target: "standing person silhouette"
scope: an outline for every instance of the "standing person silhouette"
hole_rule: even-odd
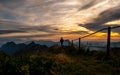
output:
[[[62,48],[63,44],[64,41],[62,36],[60,40],[61,46]]]

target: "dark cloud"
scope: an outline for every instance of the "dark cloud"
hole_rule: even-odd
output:
[[[17,28],[21,30],[32,31],[37,31],[50,33],[56,33],[60,30],[58,28],[53,25],[42,25],[38,26],[34,26],[24,27]]]
[[[24,31],[28,32],[31,31],[37,31],[51,33],[57,33],[59,31],[58,27],[57,27],[54,25],[49,24],[47,25],[31,26],[29,26],[23,23],[14,21],[6,20],[0,19],[0,29],[5,30],[4,32],[1,32],[1,34],[6,33],[10,33],[15,31],[16,32],[21,32],[21,30]],[[7,32],[6,30],[7,28]],[[12,30],[11,31],[11,29],[12,29]]]
[[[35,26],[23,28],[18,28],[21,30],[25,30],[32,31],[30,30],[35,31],[33,30],[38,31],[46,32],[52,34],[78,34],[87,33],[87,31],[78,31],[64,32],[62,31],[58,28],[53,25],[43,25],[39,26]]]
[[[36,27],[38,31],[41,31],[53,33],[58,31],[59,29],[58,28],[51,25],[42,25],[44,26]]]
[[[25,27],[25,24],[20,22],[13,21],[4,19],[0,19],[0,29],[15,29],[21,27]]]
[[[31,38],[38,38],[39,37],[40,38],[45,37],[43,38],[47,38],[51,36],[54,36],[56,34],[41,34],[37,35],[22,35],[16,36],[12,36],[6,37],[8,36],[0,37],[0,41],[2,42],[13,41],[17,41],[19,42],[24,41],[28,41],[33,39]]]
[[[41,37],[49,37],[54,35],[56,34],[41,34],[37,35],[28,35],[16,36],[11,36],[11,38],[17,38],[21,39],[24,38],[28,39],[32,38],[36,37],[34,38]]]
[[[17,16],[17,15],[13,13],[0,10],[0,18],[5,19],[10,19],[15,20]],[[1,10],[1,6],[0,8]]]
[[[116,7],[114,7],[104,11],[102,13],[101,12],[99,16],[95,21],[99,23],[103,23],[102,24],[107,22],[116,20],[120,19],[120,7],[118,6]]]
[[[61,34],[84,34],[89,32],[86,31],[73,31],[69,32],[64,32]]]
[[[13,33],[22,33],[26,31],[18,30],[0,30],[0,34],[4,34]]]
[[[106,25],[105,23],[113,21],[118,20],[120,19],[120,14],[119,10],[120,12],[120,7],[118,6],[116,7],[114,7],[104,11],[100,13],[98,17],[96,18],[91,22],[83,25],[84,24],[79,24],[77,25],[82,26],[86,28],[91,30],[95,30],[95,31],[100,29],[105,28],[109,26],[116,26],[114,25]]]
[[[0,0],[0,4],[3,4],[1,5],[12,10],[24,4],[25,0]]]
[[[89,23],[84,25],[82,24],[78,24],[78,25],[86,28],[90,30],[96,31],[102,29],[110,27],[108,26],[115,27],[120,26],[120,24],[107,24],[97,25],[93,23]],[[114,32],[116,32],[120,33],[120,27],[116,28],[111,30]],[[100,31],[103,32],[107,32],[107,30],[102,30],[104,31]]]
[[[14,3],[18,2],[18,3],[26,0],[0,0],[0,3],[11,3],[16,2]]]
[[[80,26],[87,28],[87,29],[95,31],[100,29],[108,27],[108,25],[101,25],[94,23],[90,23],[83,25],[79,24],[81,25],[77,24]]]
[[[79,10],[79,11],[82,10],[87,9],[95,5],[97,3],[95,2],[97,1],[93,0],[88,3],[82,6]]]
[[[83,10],[90,8],[95,5],[99,4],[100,3],[104,1],[102,0],[87,0],[86,3],[87,4],[84,4],[81,8],[80,7],[78,11]]]

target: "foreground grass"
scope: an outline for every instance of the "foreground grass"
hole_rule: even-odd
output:
[[[120,75],[120,57],[116,57],[118,58],[112,56],[112,58],[108,60],[102,60],[103,52],[88,52],[90,53],[85,55],[83,54],[77,54],[77,52],[65,51],[67,49],[61,48],[55,48],[53,49],[55,50],[51,49],[47,51],[41,52],[34,54],[27,54],[20,56],[13,56],[9,55],[1,54],[2,57],[0,59],[0,71],[1,75],[9,75],[15,73],[13,74],[20,75]]]
[[[113,63],[109,64],[109,61],[96,60],[95,58],[86,57],[82,56],[76,56],[78,57],[71,56],[64,54],[57,54],[52,58],[55,59],[55,66],[52,71],[54,75],[114,75],[112,74],[117,75],[119,75],[120,74],[119,70],[120,72],[120,68],[119,67],[115,67],[111,65]],[[57,55],[57,59],[56,57]]]

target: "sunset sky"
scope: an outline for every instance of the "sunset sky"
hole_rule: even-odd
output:
[[[63,37],[66,39],[75,39],[96,31],[103,28],[110,26],[119,26],[120,24],[120,0],[0,0],[0,42],[15,41],[19,41],[40,40],[57,40],[61,37]],[[100,32],[88,38],[91,39],[105,39],[106,35],[106,31],[102,31],[104,32]],[[119,28],[112,30],[112,37],[116,39],[120,40],[120,28]]]

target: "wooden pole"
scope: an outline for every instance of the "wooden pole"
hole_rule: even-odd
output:
[[[73,45],[73,39],[72,41],[72,47]]]
[[[107,38],[107,47],[106,54],[106,58],[108,58],[109,57],[110,47],[111,35],[111,27],[108,27],[108,31]]]
[[[80,50],[81,42],[81,38],[79,38],[79,52]]]

